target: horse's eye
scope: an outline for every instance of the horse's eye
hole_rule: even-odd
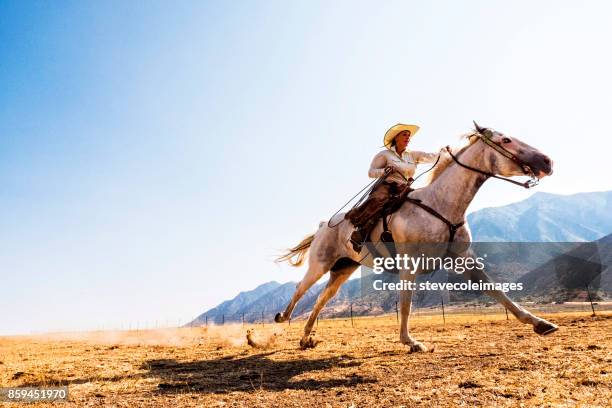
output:
[[[505,136],[502,140],[503,143],[506,144],[510,143],[513,141],[510,138],[506,137]]]

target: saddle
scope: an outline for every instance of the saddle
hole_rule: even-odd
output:
[[[439,219],[446,224],[449,230],[449,235],[447,253],[449,252],[451,243],[454,242],[454,238],[457,231],[465,224],[465,220],[455,224],[452,223],[434,209],[423,203],[418,199],[409,197],[410,192],[415,190],[408,185],[398,194],[393,196],[383,208],[382,215],[382,221],[383,231],[381,232],[380,241],[385,247],[390,257],[395,257],[397,252],[392,234],[388,227],[388,217],[398,210],[402,205],[406,201],[418,206],[427,212]],[[372,231],[370,231],[365,242],[366,246],[373,258],[383,257],[376,247],[371,236]],[[388,272],[398,273],[397,269]]]
[[[392,232],[388,229],[388,217],[398,210],[407,199],[410,192],[415,190],[408,185],[398,194],[394,195],[393,194],[383,208],[381,216],[383,230],[380,236],[380,240],[386,248],[390,255],[388,256],[395,257],[397,253],[394,243]],[[368,234],[365,240],[365,245],[374,258],[383,257],[375,246],[372,236],[373,228]]]

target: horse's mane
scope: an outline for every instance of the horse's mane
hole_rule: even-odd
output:
[[[438,162],[428,175],[427,178],[426,184],[431,184],[435,180],[446,170],[449,165],[453,163],[452,157],[444,150],[440,157]],[[461,153],[470,146],[478,140],[478,139],[473,132],[461,135],[459,138],[465,142],[462,145],[451,148],[452,153],[456,156]]]

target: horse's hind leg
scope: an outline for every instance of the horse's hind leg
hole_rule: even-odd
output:
[[[296,289],[286,309],[283,313],[277,313],[275,317],[275,322],[280,323],[289,320],[293,311],[293,310],[297,303],[311,286],[319,280],[329,269],[332,265],[328,262],[322,262],[310,256],[308,270],[303,278],[296,287]]]
[[[317,344],[310,336],[313,326],[321,310],[330,299],[335,295],[342,284],[346,281],[359,265],[355,263],[345,266],[340,269],[330,271],[330,278],[326,287],[319,295],[307,322],[304,329],[304,334],[300,342],[300,346],[302,349],[313,347]]]
[[[419,352],[428,351],[427,347],[422,343],[413,338],[409,333],[409,320],[411,311],[413,290],[408,289],[404,289],[399,292],[400,304],[400,314],[401,318],[400,329],[400,342],[410,347],[410,352]],[[405,269],[400,269],[400,280],[403,282],[410,282],[414,283],[416,279],[416,273],[411,273]]]

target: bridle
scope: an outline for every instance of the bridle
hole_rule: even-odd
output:
[[[531,178],[524,182],[519,182],[506,177],[496,175],[490,172],[484,171],[460,162],[458,157],[453,154],[450,147],[446,145],[446,150],[455,162],[459,165],[470,170],[484,175],[488,178],[495,178],[509,182],[523,187],[528,189],[536,186],[539,184],[539,180],[535,175],[529,164],[522,160],[498,143],[492,140],[490,136],[477,130],[477,131],[467,138],[477,137],[487,145],[514,162],[520,167],[524,174],[529,176]]]

